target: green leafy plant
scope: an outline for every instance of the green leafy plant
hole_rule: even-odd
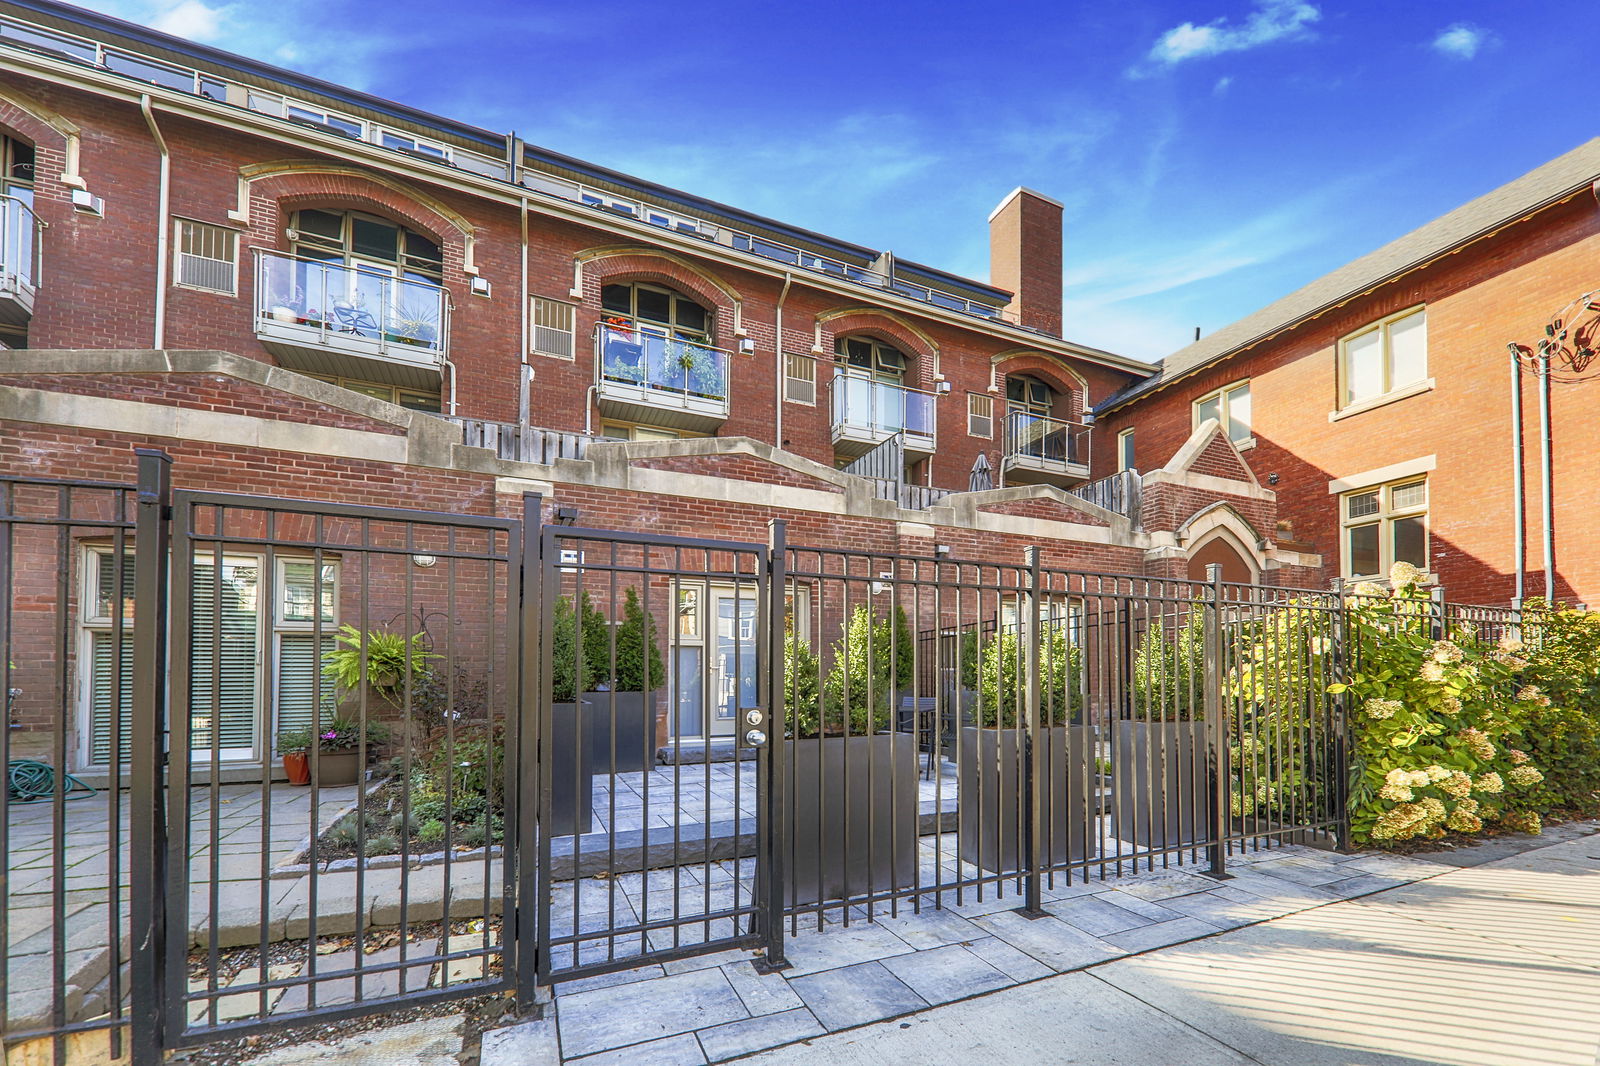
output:
[[[309,727],[287,729],[280,732],[277,738],[277,748],[280,755],[305,753],[310,750],[312,743],[312,734]]]
[[[654,618],[643,609],[635,589],[630,587],[626,590],[622,620],[616,630],[616,665],[615,688],[623,692],[651,692],[666,683],[666,673]]]
[[[1527,603],[1522,637],[1516,644],[1506,641],[1510,654],[1526,661],[1518,676],[1519,682],[1536,686],[1551,703],[1547,706],[1540,702],[1530,708],[1524,733],[1528,752],[1546,776],[1540,787],[1546,806],[1578,818],[1600,815],[1600,614],[1534,600]]]
[[[977,677],[978,704],[974,709],[975,723],[981,727],[1011,728],[1022,724],[1026,695],[1026,660],[1025,649],[1019,633],[1013,629],[1004,632],[984,643],[978,656]],[[1066,625],[1048,625],[1041,634],[1039,653],[1040,716],[1042,725],[1053,726],[1080,722],[1083,707],[1081,650],[1070,641]]]
[[[791,629],[786,632],[784,647],[784,696],[787,720],[791,723],[794,735],[799,738],[813,738],[820,735],[820,719],[821,703],[818,659],[808,643]]]
[[[1205,680],[1205,629],[1203,608],[1196,606],[1182,623],[1175,626],[1152,623],[1140,641],[1133,661],[1132,702],[1133,716],[1138,719],[1162,721],[1180,721],[1204,718]]]
[[[335,753],[356,751],[362,746],[363,736],[368,747],[373,747],[386,743],[389,737],[388,727],[382,723],[368,720],[364,729],[359,717],[337,714],[315,729],[315,746],[321,753]],[[301,750],[310,750],[313,745],[308,741],[307,746]],[[308,736],[313,732],[307,729]]]
[[[404,705],[408,675],[413,688],[419,679],[430,673],[429,661],[440,657],[429,651],[426,633],[420,630],[409,637],[383,630],[362,631],[347,623],[340,627],[334,639],[336,647],[323,655],[323,673],[342,694],[354,693],[364,682],[374,694],[397,708]]]
[[[1350,818],[1354,843],[1386,844],[1444,836],[1446,832],[1475,833],[1492,824],[1533,832],[1539,830],[1543,773],[1525,749],[1524,730],[1531,714],[1548,705],[1548,698],[1534,685],[1519,685],[1515,674],[1527,664],[1519,655],[1520,643],[1483,644],[1469,628],[1457,625],[1435,640],[1416,568],[1401,563],[1391,573],[1392,592],[1370,585],[1358,586],[1348,603],[1348,638],[1356,666],[1328,691],[1347,694],[1353,743]]]
[[[556,703],[568,703],[576,701],[581,693],[591,689],[595,678],[593,656],[587,652],[580,657],[578,642],[579,620],[571,598],[563,596],[554,603],[552,624],[547,637],[551,652],[551,698]],[[593,644],[587,633],[584,643]]]

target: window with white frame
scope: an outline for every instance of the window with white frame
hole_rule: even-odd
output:
[[[972,436],[993,439],[993,396],[985,393],[968,392],[968,434]]]
[[[186,219],[176,219],[174,282],[179,285],[234,296],[237,291],[237,233],[229,228]]]
[[[1118,471],[1136,470],[1135,459],[1135,429],[1131,427],[1121,430],[1117,435],[1117,451]]]
[[[324,562],[319,581],[313,559],[278,558],[273,583],[263,587],[264,559],[252,554],[202,552],[193,564],[190,634],[190,746],[195,761],[260,759],[263,740],[269,745],[280,730],[308,724],[317,696],[330,711],[333,691],[322,679],[315,639],[320,626],[323,653],[333,650],[337,599],[337,562]],[[114,750],[123,762],[129,754],[132,674],[134,555],[126,551],[120,566],[111,547],[93,547],[86,552],[84,571],[83,661],[86,665],[82,688],[84,723],[80,756],[84,765],[107,766]],[[266,662],[272,663],[272,715],[265,714]],[[323,604],[320,623],[313,617],[314,603]]]
[[[530,297],[532,332],[530,340],[533,352],[571,361],[575,356],[574,323],[574,305],[537,296]]]
[[[1208,419],[1216,419],[1234,444],[1242,444],[1252,439],[1250,382],[1246,380],[1229,385],[1210,393],[1193,402],[1193,427],[1197,428]]]
[[[1341,496],[1343,573],[1345,577],[1355,579],[1385,577],[1396,562],[1408,562],[1424,571],[1428,571],[1427,479],[1410,480],[1366,488]]]
[[[1426,308],[1415,308],[1385,318],[1343,338],[1339,343],[1342,406],[1361,404],[1425,381],[1427,376]]]

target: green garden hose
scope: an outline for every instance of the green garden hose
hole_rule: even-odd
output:
[[[21,759],[8,762],[8,792],[11,799],[24,802],[55,795],[55,770],[48,763],[27,759]],[[66,786],[63,798],[70,799],[80,798],[95,793],[94,789],[69,773],[64,775]]]

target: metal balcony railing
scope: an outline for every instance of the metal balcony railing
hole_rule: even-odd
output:
[[[29,204],[14,196],[0,194],[0,295],[9,295],[24,303],[31,312],[41,254],[41,225]]]
[[[1088,467],[1090,427],[1083,424],[1014,410],[1006,415],[1005,421],[1004,454],[1007,461],[1020,460],[1035,466]]]
[[[447,290],[435,284],[396,276],[365,266],[354,266],[256,249],[255,290],[257,335],[280,345],[305,347],[424,367],[439,367],[448,352],[450,299]]]
[[[289,95],[275,92],[190,67],[37,24],[6,14],[0,14],[0,44],[115,73],[133,80],[216,101],[383,148],[409,158],[512,183],[543,194],[719,244],[789,266],[910,298],[933,306],[1027,330],[1008,309],[858,264],[852,263],[587,184],[514,164],[514,160],[471,150]]]
[[[876,444],[897,433],[903,434],[905,446],[910,451],[928,452],[933,449],[936,437],[935,394],[873,379],[873,377],[839,368],[830,384],[833,436],[836,445],[845,441]]]
[[[653,393],[727,403],[728,395],[727,376],[729,353],[703,343],[672,336],[669,327],[622,316],[610,316],[596,327],[598,363],[602,390],[608,385],[623,385]]]
[[[436,416],[460,426],[463,432],[463,444],[493,450],[502,459],[548,465],[559,459],[585,459],[591,444],[620,441],[615,438],[570,431],[555,430],[537,426],[453,416]]]

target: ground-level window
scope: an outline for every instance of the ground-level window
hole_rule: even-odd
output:
[[[407,409],[439,414],[443,407],[440,392],[389,385],[349,378],[307,373],[306,376],[329,382],[358,393],[398,405]]]
[[[1413,479],[1386,485],[1376,486],[1345,494],[1341,499],[1344,577],[1357,579],[1385,577],[1395,562],[1408,562],[1424,571],[1428,571],[1427,484],[1426,479]]]
[[[602,423],[601,432],[603,436],[625,441],[642,441],[673,440],[705,436],[703,434],[680,430],[639,424],[606,421]]]
[[[315,560],[277,557],[274,575],[267,576],[265,556],[231,552],[198,554],[193,565],[190,616],[190,727],[192,756],[196,762],[259,760],[282,730],[310,725],[317,698],[322,700],[325,715],[332,714],[334,693],[319,670],[323,654],[333,649],[337,614],[338,563],[324,560],[319,574]],[[129,551],[119,560],[109,547],[91,547],[85,554],[83,632],[84,690],[80,759],[85,765],[108,766],[115,750],[120,761],[127,761],[131,743],[134,557]],[[319,627],[322,640],[321,652],[315,647]],[[124,624],[115,623],[120,609]]]

